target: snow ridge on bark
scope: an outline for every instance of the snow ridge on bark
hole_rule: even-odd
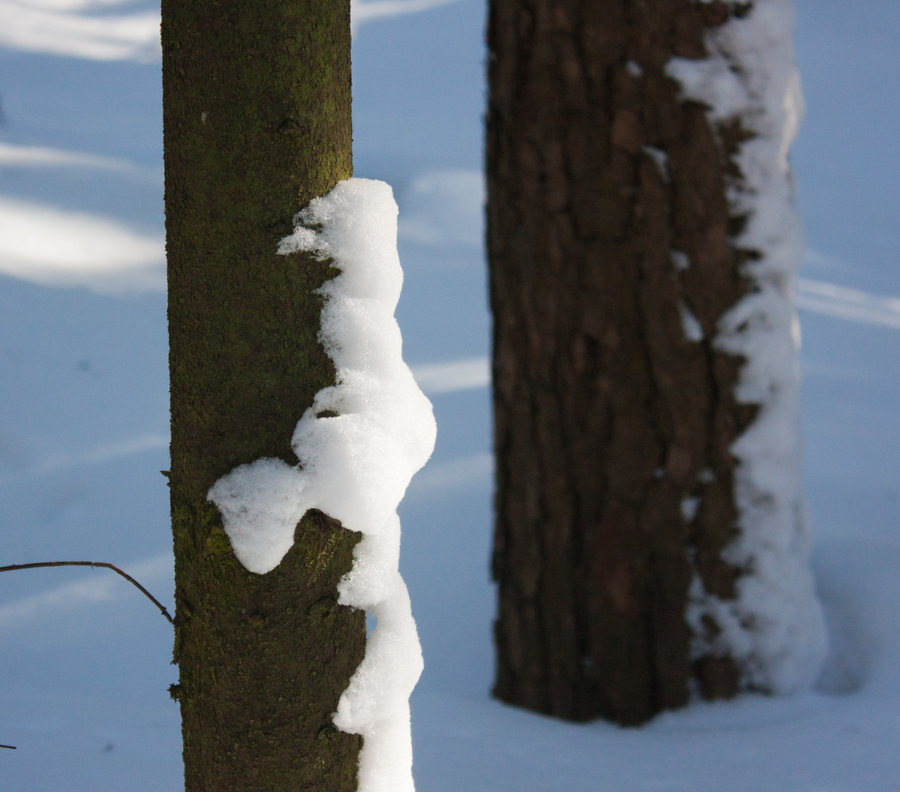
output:
[[[744,687],[786,694],[814,683],[826,653],[826,632],[809,565],[810,537],[802,494],[799,431],[799,328],[793,296],[803,245],[787,154],[802,114],[802,97],[792,49],[793,0],[757,0],[745,16],[736,15],[706,35],[707,59],[672,58],[666,72],[680,83],[683,97],[703,103],[712,124],[737,121],[754,136],[742,143],[734,159],[742,175],[731,182],[728,195],[734,215],[747,217],[743,231],[733,240],[736,246],[759,253],[744,268],[754,289],[720,319],[715,346],[746,361],[735,394],[739,402],[760,406],[755,421],[730,448],[738,462],[735,478],[739,536],[723,553],[724,559],[741,571],[734,600],[725,600],[707,593],[699,576],[694,577],[687,610],[695,656],[729,655],[739,664]]]
[[[300,464],[293,466],[279,459],[262,459],[239,467],[217,481],[208,494],[219,509],[237,558],[252,572],[263,574],[276,567],[292,545],[295,527],[308,509],[318,509],[364,536],[354,549],[354,566],[338,585],[339,604],[365,609],[377,618],[377,627],[368,635],[365,656],[340,700],[333,722],[340,730],[364,736],[359,769],[359,792],[413,792],[409,697],[424,666],[407,590],[399,571],[400,523],[396,510],[413,475],[426,463],[434,447],[436,431],[432,408],[402,358],[400,331],[393,314],[400,294],[402,275],[396,245],[398,211],[388,184],[369,180],[349,179],[297,215],[295,232],[281,241],[278,252],[285,255],[305,250],[331,262],[341,272],[318,290],[325,297],[319,338],[337,368],[336,385],[320,391],[297,425],[291,444]]]

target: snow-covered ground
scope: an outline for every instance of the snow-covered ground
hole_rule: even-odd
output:
[[[800,287],[806,485],[816,540],[813,563],[831,634],[832,652],[816,690],[787,700],[750,697],[663,715],[642,729],[625,730],[602,723],[574,726],[506,708],[491,700],[490,475],[485,274],[480,241],[483,0],[370,0],[357,6],[354,66],[356,173],[391,182],[398,200],[405,285],[398,312],[406,357],[434,404],[439,436],[433,461],[414,479],[401,510],[404,532],[402,561],[427,665],[412,701],[415,777],[422,792],[658,792],[889,792],[900,777],[900,272],[900,158],[897,154],[900,5],[894,0],[870,0],[863,6],[838,0],[799,0],[797,47],[808,111],[794,154],[808,250]],[[170,605],[172,584],[167,492],[160,470],[168,468],[165,308],[162,272],[161,100],[154,3],[143,0],[0,0],[0,508],[1,564],[53,558],[118,562]],[[55,570],[0,574],[0,742],[19,748],[0,752],[0,790],[173,792],[181,786],[179,715],[165,688],[175,680],[169,626],[140,595],[107,571]]]

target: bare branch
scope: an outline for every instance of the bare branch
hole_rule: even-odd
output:
[[[0,566],[0,572],[14,571],[27,569],[72,566],[78,566],[109,569],[115,572],[132,584],[148,598],[160,611],[170,624],[174,624],[173,619],[163,605],[145,588],[135,579],[113,564],[105,562],[81,561],[56,561],[52,562],[41,562]],[[12,746],[0,746],[9,748]]]

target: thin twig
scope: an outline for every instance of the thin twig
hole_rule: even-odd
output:
[[[5,745],[0,745],[0,748],[7,749],[16,750],[16,748],[15,746]]]
[[[56,561],[54,562],[41,562],[9,565],[0,567],[0,572],[14,571],[27,569],[70,566],[85,566],[95,568],[105,568],[114,571],[133,585],[145,595],[160,611],[170,624],[174,624],[173,619],[163,605],[136,580],[119,568],[111,563],[86,561]],[[0,746],[9,748],[11,746]]]

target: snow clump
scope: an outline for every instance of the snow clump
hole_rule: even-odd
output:
[[[368,635],[365,656],[340,700],[333,721],[340,730],[364,736],[359,769],[359,792],[413,792],[409,697],[424,665],[406,586],[399,572],[400,522],[396,511],[411,479],[433,453],[436,431],[432,408],[403,361],[401,335],[394,314],[403,280],[396,244],[398,211],[388,184],[359,178],[343,181],[297,215],[295,232],[281,241],[277,253],[287,255],[305,250],[331,262],[341,272],[318,290],[325,297],[319,338],[337,370],[336,385],[321,390],[296,426],[291,444],[300,464],[293,466],[277,459],[261,459],[231,471],[212,486],[208,498],[217,505],[237,558],[250,571],[262,575],[276,567],[292,545],[295,527],[308,509],[318,509],[364,536],[354,549],[354,565],[338,586],[340,604],[367,610],[377,618],[377,627]]]

